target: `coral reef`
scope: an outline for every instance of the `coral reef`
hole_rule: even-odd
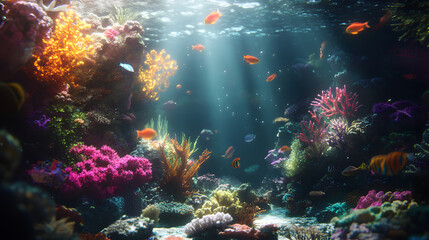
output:
[[[170,84],[168,80],[171,76],[175,75],[178,68],[176,61],[170,59],[170,55],[166,54],[165,50],[161,50],[158,54],[155,50],[151,50],[146,56],[145,64],[148,68],[146,69],[140,68],[138,74],[138,79],[142,86],[142,91],[144,94],[145,98],[155,101],[159,100],[159,92],[164,92],[168,88]]]
[[[340,202],[342,203],[337,202],[329,205],[323,210],[315,214],[316,217],[319,222],[329,222],[333,217],[337,217],[342,215],[350,210],[350,208],[348,207],[346,202]]]
[[[1,129],[0,132],[0,182],[9,180],[14,176],[15,172],[19,165],[21,160],[22,150],[21,144],[20,144],[19,140],[5,130]]]
[[[393,30],[401,33],[402,34],[399,38],[399,41],[407,41],[416,40],[420,42],[423,46],[429,47],[429,36],[428,32],[429,24],[429,18],[426,12],[429,6],[429,3],[425,1],[413,0],[408,0],[404,1],[396,2],[391,3],[387,9],[391,12],[392,18],[392,22]]]
[[[191,155],[195,150],[195,145],[191,148],[190,140],[184,135],[181,144],[178,143],[177,138],[171,139],[168,135],[160,146],[162,169],[163,167],[164,174],[160,184],[161,188],[178,198],[182,198],[187,195],[190,195],[189,190],[192,184],[192,178],[201,166],[210,156],[211,151],[204,150],[198,159],[192,160],[189,159]],[[173,149],[171,152],[167,152],[166,145],[167,140],[170,143]]]
[[[284,161],[282,166],[284,166],[282,170],[284,175],[288,177],[293,177],[299,175],[301,175],[305,168],[305,167],[309,165],[309,161],[307,159],[307,153],[306,155],[304,144],[298,139],[294,139],[291,145],[291,153],[290,153],[288,161]]]
[[[373,109],[372,108],[373,113],[377,113],[382,118],[388,119],[392,122],[400,124],[418,125],[423,123],[425,119],[424,112],[422,107],[410,101],[405,100],[403,101],[397,101],[392,103],[386,102],[382,102],[374,104]]]
[[[344,151],[348,150],[349,148],[345,140],[346,135],[348,134],[348,125],[346,120],[342,118],[337,118],[339,119],[334,119],[330,121],[330,123],[328,127],[330,129],[327,133],[326,141],[327,141],[329,145],[335,147]]]
[[[89,28],[89,25],[84,22],[74,11],[70,10],[70,11],[60,13],[55,25],[56,27],[54,33],[48,40],[43,40],[46,45],[42,52],[34,54],[35,60],[34,65],[36,69],[33,73],[38,80],[47,84],[60,85],[67,83],[74,85],[78,84],[74,72],[79,67],[84,64],[85,59],[91,56],[95,51],[93,47],[93,41],[92,37],[83,35],[82,31]]]
[[[255,229],[243,224],[231,224],[233,225],[229,225],[226,229],[221,232],[219,232],[219,235],[225,238],[239,239],[244,240],[277,240],[277,234],[278,228],[276,225],[272,224],[263,226],[259,229]]]
[[[69,196],[79,197],[83,195],[99,199],[101,199],[112,196],[116,196],[126,191],[130,191],[136,188],[140,185],[150,180],[152,176],[151,164],[147,159],[134,157],[127,155],[121,158],[118,155],[114,150],[109,147],[104,145],[99,150],[92,146],[78,145],[72,148],[69,152],[82,156],[83,161],[77,163],[73,168],[68,166],[65,170],[69,175],[62,187],[62,191]]]
[[[233,221],[233,218],[228,214],[221,212],[219,212],[215,214],[206,215],[201,218],[195,219],[193,220],[184,227],[185,234],[189,237],[195,237],[200,236],[206,234],[210,236],[214,232],[215,234],[219,230],[223,230],[227,225]],[[206,233],[209,232],[209,234]]]
[[[155,226],[158,224],[159,220],[160,210],[157,206],[153,205],[149,205],[144,209],[143,210],[141,216],[142,217],[148,218],[153,221]]]
[[[420,143],[414,145],[414,150],[416,159],[416,163],[420,165],[425,168],[429,168],[429,128],[425,130],[422,135],[422,139]]]
[[[215,177],[215,175],[213,174],[208,173],[197,177],[196,179],[196,183],[197,187],[205,193],[211,192],[213,190],[220,184],[220,179]]]

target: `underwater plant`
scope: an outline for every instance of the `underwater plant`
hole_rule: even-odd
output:
[[[43,40],[46,46],[41,53],[37,53],[33,56],[36,58],[34,65],[36,69],[33,73],[37,80],[41,81],[47,84],[61,85],[64,83],[68,83],[75,86],[77,79],[73,73],[76,69],[84,64],[84,60],[90,56],[95,52],[93,45],[93,40],[91,36],[85,35],[81,32],[91,27],[87,24],[72,10],[66,12],[61,12],[56,20],[55,30],[52,36],[47,40]]]
[[[164,141],[168,133],[168,120],[164,117],[163,119],[160,114],[159,116],[158,114],[158,118],[156,122],[156,124],[154,118],[150,119],[149,123],[145,124],[145,128],[151,128],[156,130],[158,137],[159,135],[158,139],[161,141]]]
[[[121,25],[126,23],[127,21],[134,20],[139,16],[139,13],[135,11],[131,11],[133,10],[130,8],[124,8],[116,6],[114,8],[114,13],[110,14],[109,17],[115,22]]]
[[[178,68],[176,60],[170,60],[170,55],[166,54],[165,50],[161,50],[158,54],[155,50],[151,50],[146,56],[145,64],[148,68],[144,70],[141,66],[138,72],[138,80],[142,85],[142,91],[146,98],[156,101],[159,99],[159,92],[164,92],[168,88],[170,84],[168,80],[171,76],[174,76]]]
[[[386,9],[391,12],[392,17],[392,21],[393,31],[402,33],[398,40],[403,41],[417,40],[424,46],[429,47],[429,15],[427,14],[427,10],[429,7],[429,2],[425,1],[415,0],[403,0],[405,1],[400,1],[389,4],[389,7]]]
[[[188,158],[196,151],[195,143],[192,145],[189,138],[188,140],[185,135],[183,135],[181,144],[179,144],[176,135],[173,140],[167,135],[163,142],[159,147],[161,154],[161,162],[164,174],[160,183],[161,188],[167,192],[178,198],[181,198],[192,193],[188,191],[192,185],[192,178],[201,166],[210,156],[211,152],[205,149],[198,159],[192,160]],[[172,149],[170,152],[166,145],[167,141],[171,144]]]

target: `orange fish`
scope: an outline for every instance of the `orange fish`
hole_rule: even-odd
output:
[[[157,136],[157,132],[154,129],[150,128],[146,128],[142,130],[141,131],[137,130],[137,135],[136,139],[141,138],[145,139],[146,140],[150,140]]]
[[[269,76],[266,80],[268,82],[270,82],[275,79],[277,75],[275,74],[273,74]]]
[[[219,11],[218,9],[217,11],[215,11],[209,14],[205,19],[204,23],[207,24],[215,24],[220,16],[222,16],[222,15]]]
[[[253,56],[247,55],[243,57],[243,60],[250,64],[254,64],[259,63],[259,59]]]
[[[370,25],[369,27],[368,22],[364,22],[366,23],[353,23],[348,26],[345,31],[349,34],[355,35],[364,30],[366,29],[364,28],[370,28]]]
[[[285,145],[281,147],[280,150],[280,151],[284,152],[292,150],[287,146]]]
[[[235,168],[239,168],[240,166],[239,167],[239,162],[240,158],[235,158],[232,162],[232,167]]]
[[[192,94],[192,91],[188,90],[185,92],[189,95]]]
[[[178,84],[176,85],[176,89],[181,89],[182,87],[182,85]]]
[[[195,50],[200,51],[198,52],[202,52],[205,48],[203,45],[199,44],[194,46],[192,44],[192,49]]]
[[[220,156],[226,158],[231,158],[235,150],[233,146],[230,146],[226,151],[224,155]]]
[[[327,43],[327,41],[323,41],[320,48],[320,59],[322,59],[323,55],[323,50],[324,50]]]
[[[383,16],[382,18],[381,16],[379,23],[374,27],[373,31],[375,31],[386,24],[387,23],[389,22],[392,16],[390,12],[391,11],[387,11]]]
[[[380,155],[374,156],[371,160],[369,167],[372,173],[376,173],[389,176],[396,175],[403,169],[407,161],[407,153],[401,152],[392,152],[386,155]]]

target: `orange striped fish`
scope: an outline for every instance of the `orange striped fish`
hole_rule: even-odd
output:
[[[240,162],[240,158],[235,158],[232,162],[232,167],[235,168],[239,168],[240,167],[239,160]]]
[[[371,171],[371,172],[390,176],[397,175],[404,167],[407,161],[407,153],[401,152],[392,152],[386,155],[378,155],[371,158],[371,161],[369,167]]]

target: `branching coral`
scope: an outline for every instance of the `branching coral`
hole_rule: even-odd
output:
[[[392,22],[393,30],[403,34],[399,37],[399,41],[418,40],[419,42],[429,48],[429,16],[427,13],[429,6],[429,1],[411,0],[407,0],[390,4],[388,9],[391,13],[392,17]]]
[[[73,11],[68,11],[64,13],[62,11],[56,21],[56,28],[53,34],[49,40],[43,40],[46,45],[42,53],[35,55],[36,60],[34,64],[35,68],[37,69],[34,74],[38,80],[50,84],[56,84],[67,83],[76,84],[76,78],[73,72],[80,66],[84,64],[84,59],[88,57],[94,53],[93,40],[90,36],[85,36],[81,31],[89,28],[90,26],[80,19],[77,13]]]
[[[184,136],[181,144],[179,144],[176,137],[172,140],[168,135],[160,146],[161,158],[161,162],[164,174],[160,184],[165,191],[170,193],[174,196],[180,198],[190,194],[189,190],[192,184],[192,178],[201,166],[210,156],[211,152],[205,149],[198,159],[193,160],[189,159],[191,155],[195,150],[195,144],[193,147],[188,138]],[[167,139],[174,149],[170,152],[167,152],[166,145]]]
[[[171,76],[175,75],[178,68],[176,60],[170,60],[170,55],[166,54],[165,50],[161,50],[158,54],[155,50],[151,50],[146,56],[145,65],[149,66],[144,71],[143,67],[140,67],[139,72],[138,79],[142,84],[142,90],[146,98],[156,101],[159,99],[159,92],[163,92],[168,88],[170,84],[168,80]]]

